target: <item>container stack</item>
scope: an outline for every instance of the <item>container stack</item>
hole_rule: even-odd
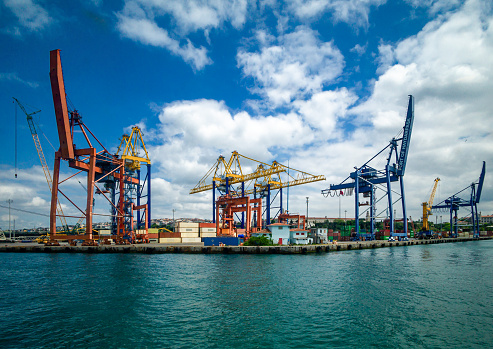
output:
[[[158,232],[158,228],[149,228],[148,231],[148,237],[150,242],[158,242],[159,236]],[[144,232],[145,234],[145,229]]]
[[[216,224],[214,223],[199,223],[199,226],[200,238],[209,237],[216,237],[217,235],[216,228]]]
[[[163,243],[172,244],[181,243],[181,238],[180,233],[162,232],[160,232],[159,235],[159,243]]]
[[[183,243],[201,243],[201,241],[199,229],[199,223],[193,223],[179,222],[176,228],[176,232],[180,234],[182,244]]]

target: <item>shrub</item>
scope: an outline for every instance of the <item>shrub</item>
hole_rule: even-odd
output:
[[[256,237],[250,237],[246,242],[245,240],[244,246],[272,246],[273,244],[272,240],[267,237],[263,236],[260,236]]]

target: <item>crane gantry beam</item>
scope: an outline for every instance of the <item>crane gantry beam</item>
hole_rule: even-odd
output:
[[[226,162],[224,156],[220,155],[216,162],[195,187],[190,190],[190,194],[193,194],[210,190],[212,190],[214,186],[213,184],[206,184],[208,180],[216,181],[216,186],[221,184],[226,185],[226,177],[228,180],[228,185],[239,184],[237,183],[246,182],[260,178],[271,176],[271,175],[286,171],[285,169],[278,166],[271,166],[267,164],[240,154],[238,152],[234,151],[228,162]],[[241,167],[240,158],[242,157],[257,163],[259,164],[254,172],[244,175]]]

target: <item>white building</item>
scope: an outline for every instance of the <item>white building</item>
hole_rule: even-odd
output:
[[[312,228],[311,231],[311,235],[316,243],[325,244],[329,243],[328,234],[328,228]]]
[[[285,245],[289,245],[290,243],[290,229],[288,224],[280,223],[274,223],[267,226],[267,228],[271,231],[272,235],[272,240],[274,244]]]

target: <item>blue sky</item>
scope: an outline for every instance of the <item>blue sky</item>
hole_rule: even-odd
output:
[[[355,166],[360,165],[385,146],[402,129],[409,93],[416,97],[416,115],[405,181],[409,215],[418,219],[421,215],[421,202],[426,201],[436,176],[442,178],[436,200],[444,199],[478,178],[483,160],[490,161],[493,153],[491,105],[490,100],[493,90],[493,15],[490,1],[410,0],[391,1],[379,0],[201,1],[197,0],[169,1],[145,0],[123,1],[77,1],[5,0],[0,3],[0,106],[3,147],[0,164],[0,200],[13,199],[15,208],[47,214],[50,197],[25,118],[18,112],[18,178],[14,180],[14,107],[11,97],[42,111],[36,119],[47,138],[57,147],[58,141],[49,78],[49,50],[60,49],[67,94],[90,128],[108,149],[116,150],[121,135],[134,125],[141,126],[153,164],[153,217],[171,217],[174,208],[178,216],[211,218],[211,193],[188,195],[189,191],[209,169],[221,153],[228,158],[232,150],[265,162],[279,161],[310,173],[326,175],[328,181],[292,188],[289,201],[290,212],[306,212],[306,196],[310,196],[310,216],[339,216],[339,199],[322,197],[320,190],[343,180]],[[493,214],[493,192],[488,173],[480,209],[485,214]],[[47,217],[16,213],[17,226],[47,225]],[[341,211],[353,216],[353,197],[341,198]],[[48,164],[52,168],[53,148],[41,137]],[[8,227],[8,211],[0,206],[0,228]],[[108,213],[105,202],[97,198],[96,211]],[[80,195],[80,185],[73,182],[73,196]]]

